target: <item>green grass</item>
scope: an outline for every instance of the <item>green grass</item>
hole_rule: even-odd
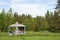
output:
[[[47,32],[43,31],[45,32],[38,32],[28,31],[30,32],[25,32],[27,33],[23,35],[19,35],[15,36],[17,35],[9,36],[8,33],[4,32],[0,32],[0,40],[60,40],[60,33],[55,33]]]

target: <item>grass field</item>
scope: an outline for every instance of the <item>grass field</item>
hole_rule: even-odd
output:
[[[15,36],[17,35],[9,36],[7,32],[6,33],[4,32],[0,32],[0,40],[60,40],[60,33],[56,33],[46,32],[38,32],[28,31],[30,32],[25,32],[27,33],[23,35],[19,35]]]

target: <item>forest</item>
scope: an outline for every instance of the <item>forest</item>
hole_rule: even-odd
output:
[[[11,7],[6,13],[5,9],[2,9],[1,13],[0,14],[0,31],[3,32],[7,32],[8,28],[8,26],[15,23],[15,22],[19,22],[18,23],[26,25],[26,30],[29,31],[37,31],[35,32],[41,31],[45,31],[56,32],[60,32],[60,24],[59,26],[60,22],[60,17],[59,13],[60,15],[59,11],[57,11],[55,10],[54,12],[50,12],[48,9],[47,12],[45,14],[45,18],[44,16],[40,16],[32,17],[29,13],[28,15],[22,14],[23,15],[18,15],[18,12],[14,12],[14,14]]]
[[[18,23],[26,25],[26,31],[34,31],[38,32],[39,31],[43,31],[56,32],[60,32],[60,0],[58,0],[57,3],[56,8],[54,9],[57,9],[53,11],[55,12],[51,12],[48,10],[46,11],[45,16],[38,16],[38,15],[35,17],[33,17],[29,14],[24,14],[20,15],[21,13],[18,14],[18,12],[14,12],[14,14],[12,9],[11,7],[6,13],[6,11],[5,9],[1,9],[3,10],[0,12],[0,31],[3,32],[7,32],[8,28],[8,26],[15,23],[15,22],[19,22]],[[31,14],[32,14],[32,13],[31,12]]]

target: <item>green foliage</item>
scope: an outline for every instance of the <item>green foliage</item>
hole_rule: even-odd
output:
[[[22,14],[23,15],[18,15],[18,13],[16,11],[12,17],[12,12],[13,12],[11,8],[10,8],[8,12],[4,12],[6,11],[3,9],[0,15],[0,29],[3,31],[7,31],[8,26],[11,24],[15,23],[16,21],[22,24],[25,24],[26,26],[26,30],[31,31],[37,31],[44,30],[48,30],[48,26],[49,26],[47,21],[46,21],[45,17],[39,16],[38,16],[34,18],[30,15],[26,15]],[[48,12],[47,11],[47,13],[48,13]],[[3,16],[2,17],[2,15],[3,15]],[[49,15],[48,14],[48,16],[49,16]]]
[[[9,12],[5,12],[5,9],[2,10],[0,14],[0,31],[3,31],[1,32],[6,31],[8,30],[8,26],[15,23],[15,22],[19,22],[18,23],[26,25],[26,30],[29,31],[36,31],[37,32],[43,30],[41,31],[46,30],[48,30],[54,32],[59,32],[60,30],[60,24],[59,26],[60,22],[60,18],[59,14],[60,14],[59,12],[54,11],[54,15],[53,16],[53,12],[50,12],[47,10],[45,17],[41,16],[32,17],[32,16],[28,14],[29,15],[21,14],[23,15],[18,15],[17,11],[16,13],[15,11],[14,14],[11,7],[8,11]]]
[[[11,32],[12,31],[15,31],[17,29],[14,27],[10,27]]]
[[[60,24],[59,26],[60,22],[60,18],[59,20],[60,16],[58,16],[59,14],[60,13],[55,11],[53,19],[53,25],[52,26],[53,32],[60,32]]]

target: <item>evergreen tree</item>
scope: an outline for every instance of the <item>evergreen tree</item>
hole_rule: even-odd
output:
[[[55,9],[57,10],[54,12],[53,23],[52,28],[51,26],[51,31],[55,32],[59,32],[60,28],[60,24],[59,26],[60,22],[60,0],[58,0],[57,3],[57,5]]]
[[[8,12],[12,14],[12,8],[10,8]]]
[[[0,15],[0,26],[2,33],[4,29],[4,21],[5,13],[5,9],[3,9]]]
[[[55,9],[60,10],[60,0],[57,0],[57,4]]]
[[[60,17],[57,15],[60,13],[55,11],[54,13],[53,24],[52,31],[55,32],[59,32],[60,28],[60,24],[59,26],[60,22]]]
[[[15,18],[17,22],[18,20],[18,13],[16,11],[14,14],[14,18]]]
[[[47,9],[47,12],[45,16],[45,17],[49,24],[50,26],[50,14],[48,13],[50,13]]]
[[[13,14],[12,12],[13,12],[11,7],[8,11],[9,14],[12,18]]]

